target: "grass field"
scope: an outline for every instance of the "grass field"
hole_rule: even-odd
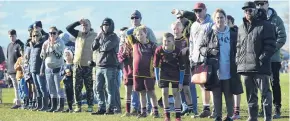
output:
[[[151,118],[150,116],[144,119],[138,119],[135,117],[121,118],[120,116],[122,115],[104,116],[91,116],[90,113],[86,113],[86,112],[76,114],[74,113],[53,113],[39,112],[35,112],[24,110],[12,110],[9,108],[13,105],[11,103],[13,99],[14,95],[13,89],[11,88],[9,89],[3,89],[3,98],[4,104],[0,104],[0,121],[87,121],[85,120],[92,121],[134,121],[138,120],[143,121],[150,121],[154,120],[159,121],[163,121],[163,118],[155,119]],[[282,117],[284,118],[279,119],[274,120],[276,121],[288,121],[289,119],[289,95],[289,75],[287,74],[281,74],[282,106]],[[245,121],[247,118],[247,108],[246,97],[245,92],[243,95],[242,93],[241,108],[241,113],[242,117],[241,121]],[[214,119],[207,119],[209,118],[202,119],[196,118],[198,119],[192,119],[188,116],[186,116],[181,118],[185,121],[193,120],[200,121],[209,121]],[[199,111],[201,110],[202,106],[201,101],[202,103],[201,98],[197,98],[199,103],[198,102]],[[161,91],[159,88],[156,91],[158,99],[160,96],[161,98]],[[121,90],[121,97],[124,97],[124,88],[122,85]],[[122,111],[124,112],[125,111],[124,107],[125,101],[123,98],[122,103]],[[200,97],[200,90],[201,89],[197,88],[198,96]],[[225,115],[225,103],[223,103],[224,111],[223,109]],[[259,121],[263,121],[263,118],[259,118]],[[164,112],[160,109],[161,113],[163,113]],[[95,106],[94,110],[96,110],[96,104]],[[172,120],[174,119],[173,117]]]

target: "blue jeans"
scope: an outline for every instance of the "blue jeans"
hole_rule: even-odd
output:
[[[60,73],[60,71],[55,73],[54,74],[53,69],[51,69],[47,67],[46,68],[45,72],[46,78],[48,83],[49,91],[51,98],[65,98],[65,96],[64,87],[61,87],[60,82],[62,79]]]
[[[45,76],[40,76],[40,74],[33,73],[31,74],[32,76],[33,82],[35,86],[36,94],[37,92],[37,97],[43,97],[41,98],[45,97],[48,97],[47,82],[45,78]]]
[[[140,104],[139,100],[140,100],[138,92],[134,91],[132,91],[132,97],[131,95],[132,103],[132,107],[136,110],[140,110]],[[150,113],[152,109],[152,105],[150,99],[148,95],[146,95],[147,103],[147,112]]]
[[[197,97],[195,84],[191,83],[189,84],[190,88],[190,89],[192,100],[193,109],[194,113],[197,113]],[[181,93],[182,105],[183,110],[186,110],[188,108],[187,105],[184,93],[183,94],[183,90]]]
[[[121,99],[120,94],[120,89],[122,78],[122,70],[118,70],[118,74],[116,80],[117,78],[117,86],[116,90],[115,103],[114,103],[116,107],[117,112],[118,111],[121,111],[121,101],[120,97]]]
[[[115,102],[116,90],[118,89],[117,84],[117,76],[116,76],[118,72],[116,68],[97,68],[96,71],[96,91],[97,95],[98,103],[99,110],[114,110],[115,105],[116,106]],[[107,98],[106,100],[105,93],[106,91],[107,93]]]

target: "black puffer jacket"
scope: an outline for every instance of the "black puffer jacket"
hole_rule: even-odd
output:
[[[244,17],[243,20],[243,24],[239,27],[237,45],[237,52],[236,57],[237,69],[238,73],[246,73],[251,72],[270,75],[271,74],[270,70],[270,59],[273,54],[274,54],[275,48],[276,37],[275,34],[275,29],[273,25],[272,25],[268,22],[264,20],[255,20],[250,24]]]
[[[97,37],[94,41],[92,45],[92,50],[94,51],[96,50],[97,57],[95,61],[97,67],[112,67],[117,68],[119,65],[117,55],[119,48],[119,38],[114,32],[114,24],[113,20],[109,18],[105,18],[101,26],[102,31]],[[102,27],[104,24],[108,24],[109,26],[109,28],[107,32],[105,32],[102,28]]]

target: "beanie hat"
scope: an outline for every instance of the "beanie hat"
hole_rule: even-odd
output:
[[[40,21],[36,21],[34,24],[34,26],[42,28],[42,22]]]
[[[72,51],[71,50],[66,48],[64,51],[63,57],[66,62],[67,60],[66,53],[70,53],[69,54],[72,58],[72,60],[74,56]]]
[[[142,15],[141,14],[138,10],[135,10],[131,15],[131,17],[137,17],[141,19],[142,19]]]

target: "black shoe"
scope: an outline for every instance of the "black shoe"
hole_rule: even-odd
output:
[[[51,101],[52,99],[51,104],[51,108],[47,111],[45,112],[52,112],[56,110],[57,108],[57,98],[52,98]]]
[[[277,119],[281,118],[281,110],[280,112],[281,107],[279,106],[275,106],[275,114],[273,115],[273,119]]]
[[[16,109],[21,108],[21,105],[14,105],[14,106],[10,108],[12,109]]]
[[[113,115],[114,114],[114,110],[108,109],[107,109],[104,115]]]
[[[222,121],[222,118],[221,117],[217,117],[216,116],[215,121]]]
[[[146,118],[147,117],[147,113],[145,112],[144,112],[140,114],[136,117],[139,118]]]
[[[103,115],[107,112],[104,110],[99,110],[96,112],[90,114],[92,115]]]

